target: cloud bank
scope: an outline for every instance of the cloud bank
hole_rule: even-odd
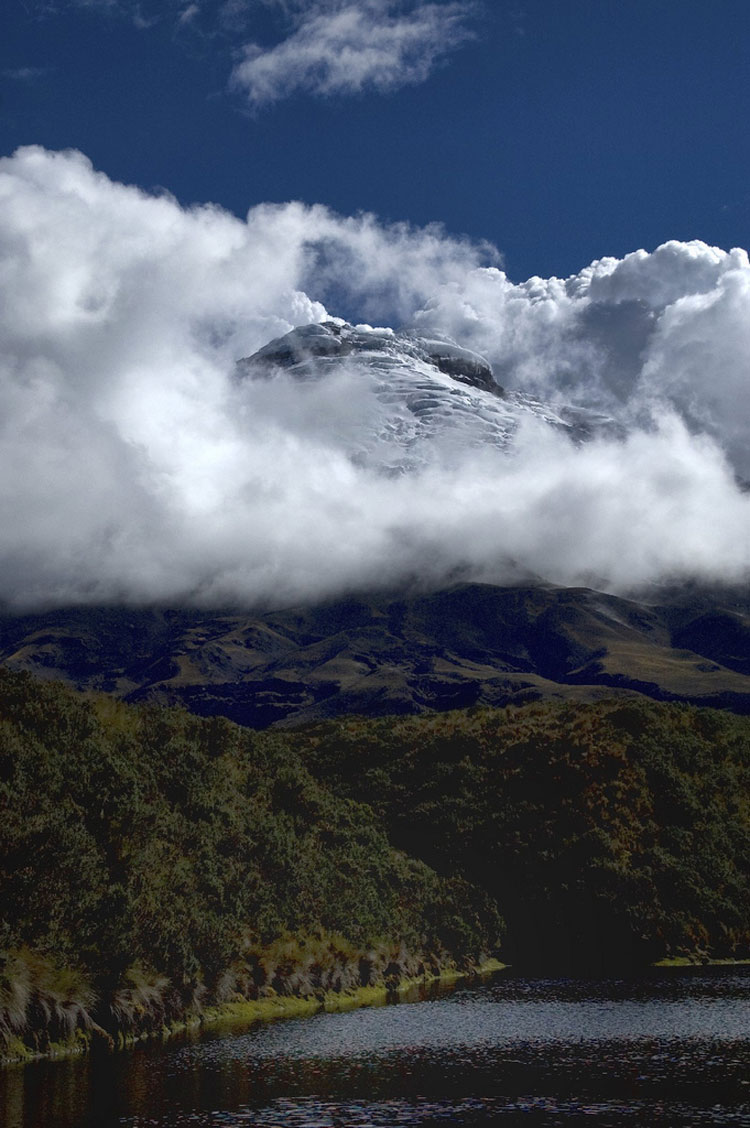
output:
[[[750,496],[737,482],[749,476],[750,267],[746,253],[678,242],[593,264],[574,277],[512,283],[481,248],[431,229],[380,226],[372,216],[340,217],[321,207],[262,205],[240,220],[212,206],[184,210],[169,196],[150,196],[98,174],[82,155],[27,148],[0,164],[0,599],[14,607],[111,600],[277,605],[385,585],[446,583],[458,577],[502,582],[528,572],[558,584],[588,584],[620,592],[668,579],[742,580],[750,567]],[[391,478],[352,463],[340,434],[368,423],[368,407],[351,374],[310,385],[237,381],[234,362],[293,327],[340,312],[334,301],[358,310],[362,321],[393,320],[446,334],[489,357],[501,382],[548,400],[597,406],[620,421],[622,437],[577,445],[540,423],[522,428],[510,453],[474,448],[445,461],[439,447],[421,472]]]
[[[326,96],[358,94],[367,91],[387,92],[423,82],[441,61],[471,37],[467,21],[474,7],[464,2],[423,3],[407,6],[397,0],[360,0],[355,4],[342,0],[319,0],[299,6],[292,34],[269,49],[252,43],[244,46],[241,61],[232,69],[231,86],[245,93],[255,108],[301,93]]]

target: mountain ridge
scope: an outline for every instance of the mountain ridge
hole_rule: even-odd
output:
[[[660,602],[648,603],[583,588],[560,588],[539,584],[510,587],[465,583],[435,592],[408,596],[380,593],[266,612],[155,607],[79,607],[21,615],[0,615],[0,664],[70,684],[80,690],[110,693],[125,700],[180,704],[200,715],[223,715],[249,727],[291,726],[351,713],[375,715],[430,713],[482,704],[499,706],[551,699],[590,701],[619,695],[688,702],[750,713],[750,606],[741,592],[730,589],[672,592]]]

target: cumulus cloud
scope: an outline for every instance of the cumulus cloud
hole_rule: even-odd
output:
[[[263,106],[299,93],[326,95],[356,94],[370,90],[384,92],[423,82],[441,60],[472,37],[467,23],[474,7],[463,0],[459,2],[420,3],[407,6],[397,0],[363,0],[355,4],[343,0],[319,0],[299,6],[291,35],[269,48],[251,43],[244,46],[241,60],[232,70],[231,85],[246,94],[253,107]]]
[[[739,473],[750,477],[750,401],[746,393],[750,371],[750,269],[746,250],[724,251],[697,241],[689,243],[670,241],[649,254],[640,249],[621,260],[603,258],[567,280],[534,278],[514,285],[503,272],[493,268],[470,271],[462,282],[441,282],[413,320],[420,328],[439,327],[492,360],[498,381],[550,399],[597,407],[631,422],[643,421],[663,408],[676,412],[692,430],[709,433],[725,448]]]
[[[79,154],[27,148],[0,164],[0,598],[13,606],[108,600],[277,604],[410,581],[436,586],[456,576],[502,582],[526,572],[560,584],[587,583],[619,592],[668,578],[741,579],[750,567],[750,495],[737,485],[747,471],[750,268],[745,253],[676,242],[620,260],[602,259],[573,278],[512,282],[486,259],[488,250],[429,230],[380,226],[372,216],[349,218],[299,204],[254,207],[243,222],[213,206],[183,209],[174,200],[111,182]],[[598,405],[618,419],[622,436],[579,445],[531,418],[508,452],[472,448],[446,459],[439,445],[420,471],[391,477],[357,464],[343,438],[370,423],[368,401],[354,370],[314,383],[237,380],[235,362],[296,325],[326,319],[333,295],[371,320],[379,314],[447,334],[490,357],[502,382],[549,400]]]

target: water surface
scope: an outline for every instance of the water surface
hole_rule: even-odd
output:
[[[660,1128],[750,1127],[750,971],[743,969],[684,970],[609,981],[524,979],[507,973],[484,985],[458,989],[411,1003],[260,1025],[242,1032],[214,1032],[195,1039],[143,1047],[120,1055],[47,1063],[5,1071],[0,1078],[0,1122],[8,1128],[86,1128],[121,1125],[137,1128],[236,1128],[256,1125],[268,1128],[414,1128],[431,1125],[498,1125],[509,1128],[656,1126]]]

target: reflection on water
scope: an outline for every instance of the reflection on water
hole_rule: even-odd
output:
[[[8,1128],[63,1128],[124,1125],[133,1128],[211,1128],[255,1125],[273,1128],[387,1128],[453,1124],[575,1128],[579,1125],[619,1128],[629,1125],[692,1128],[703,1126],[750,1126],[750,971],[714,969],[655,975],[627,981],[580,981],[522,980],[506,974],[487,985],[408,1004],[257,1026],[249,1031],[142,1048],[126,1054],[13,1069],[0,1076],[0,1122]]]

